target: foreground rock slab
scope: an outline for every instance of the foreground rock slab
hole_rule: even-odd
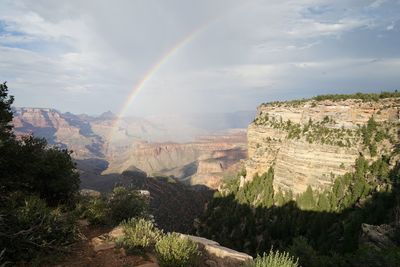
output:
[[[135,266],[137,267],[158,267],[160,266],[156,263],[151,262],[147,263],[144,263],[140,265]]]
[[[122,227],[117,227],[108,233],[103,234],[97,237],[92,238],[91,243],[92,247],[93,245],[93,250],[96,252],[109,249],[115,248],[116,245],[115,240],[122,236],[123,236],[123,231]]]
[[[191,239],[193,242],[197,243],[202,254],[201,262],[201,266],[208,267],[232,267],[241,266],[244,262],[254,259],[250,255],[227,248],[222,246],[217,242],[200,237],[188,235],[182,235],[182,236]]]
[[[198,245],[201,253],[200,266],[203,267],[235,267],[240,266],[245,262],[253,259],[250,255],[227,248],[222,246],[217,242],[200,237],[181,234],[182,237],[187,237]],[[96,237],[92,238],[91,243],[92,248],[96,253],[105,250],[114,249],[116,246],[115,240],[116,240],[124,235],[122,227],[116,227],[111,231]],[[153,255],[148,254],[149,261],[140,264],[135,266],[146,267],[158,267],[157,261]]]

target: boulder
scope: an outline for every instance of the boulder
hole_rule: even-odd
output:
[[[116,227],[107,234],[109,238],[115,240],[123,236],[124,234],[123,227],[121,226],[117,226],[119,227]]]
[[[222,246],[217,242],[200,237],[188,235],[181,235],[184,237],[186,237],[198,244],[200,250],[202,255],[201,258],[201,266],[208,267],[234,267],[242,265],[245,262],[254,259],[250,255],[227,248]]]
[[[118,226],[108,233],[103,234],[97,237],[94,237],[91,241],[91,245],[93,246],[93,250],[96,252],[109,249],[115,248],[116,244],[115,241],[122,236],[123,236],[123,228],[119,226]]]
[[[96,252],[103,251],[101,250],[106,250],[110,249],[115,248],[116,244],[115,241],[112,240],[102,235],[103,236],[96,237],[91,240],[91,245],[93,246],[93,250]]]
[[[98,191],[90,189],[81,189],[80,192],[81,195],[87,197],[100,197],[101,195],[102,194]]]
[[[379,250],[387,247],[396,246],[394,239],[395,237],[395,228],[387,224],[377,225],[371,225],[363,223],[362,226],[362,233],[360,239],[360,244],[370,246],[375,248]]]

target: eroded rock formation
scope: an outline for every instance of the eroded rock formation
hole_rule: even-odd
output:
[[[400,98],[390,98],[377,101],[364,102],[360,100],[322,101],[311,100],[307,101],[263,104],[258,107],[258,112],[254,121],[248,128],[248,154],[249,158],[246,162],[247,180],[251,180],[256,173],[261,174],[267,172],[272,165],[275,171],[274,182],[274,189],[292,190],[294,194],[304,192],[309,185],[315,189],[323,189],[332,184],[335,176],[340,175],[352,170],[356,159],[361,154],[367,157],[375,157],[365,149],[360,131],[362,126],[366,124],[373,117],[376,122],[388,125],[388,129],[393,129],[393,135],[397,135],[396,127],[389,126],[399,124]],[[379,147],[381,153],[388,152],[394,148],[391,144],[383,142]]]
[[[103,141],[100,136],[96,135],[92,130],[88,122],[70,113],[63,114],[53,109],[29,108],[18,108],[14,110],[14,117],[13,122],[15,129],[17,135],[32,134],[38,137],[43,137],[51,144],[56,144],[74,151],[73,156],[79,159],[97,157],[103,157],[102,149]]]
[[[133,168],[137,168],[144,171],[150,175],[159,175],[166,176],[173,175],[181,180],[190,182],[192,184],[203,184],[216,189],[221,182],[224,173],[228,170],[235,169],[240,161],[246,158],[247,154],[246,147],[246,136],[244,131],[235,131],[212,138],[202,139],[189,143],[138,143],[131,148],[116,155],[110,155],[109,161],[111,164],[105,173],[120,173]]]
[[[196,125],[185,121],[178,125],[169,123],[168,117],[161,122],[155,118],[124,118],[119,121],[113,113],[108,112],[97,117],[67,113],[62,113],[54,109],[34,108],[14,108],[14,124],[16,135],[22,135],[30,133],[38,137],[45,137],[49,143],[73,150],[72,156],[77,159],[82,179],[87,179],[81,184],[85,185],[88,179],[93,186],[93,180],[101,176],[97,169],[104,171],[102,178],[120,174],[126,171],[137,169],[144,171],[150,175],[175,176],[181,180],[196,184],[203,184],[216,189],[220,183],[225,172],[237,168],[239,161],[247,157],[246,142],[246,133],[244,129],[226,130],[215,134],[209,134],[206,129],[198,129]],[[196,134],[204,134],[203,136],[190,141],[180,142],[191,138]],[[213,124],[226,120],[226,118],[219,118]],[[226,127],[236,124],[229,122]],[[230,120],[234,121],[235,116],[231,116]],[[202,124],[201,119],[198,123]]]

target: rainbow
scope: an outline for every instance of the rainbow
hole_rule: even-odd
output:
[[[118,129],[122,119],[126,114],[129,108],[133,102],[146,85],[151,79],[166,62],[180,49],[189,43],[201,32],[208,27],[213,20],[209,20],[177,42],[174,46],[167,50],[153,66],[148,70],[140,81],[136,83],[128,97],[123,107],[118,114],[116,119],[111,128],[109,140],[111,141],[114,137],[114,136]]]

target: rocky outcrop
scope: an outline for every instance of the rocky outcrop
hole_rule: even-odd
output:
[[[99,191],[88,189],[81,189],[79,192],[81,196],[88,197],[92,197],[97,198],[101,196],[101,193]]]
[[[92,238],[91,243],[92,246],[94,251],[97,252],[103,250],[111,249],[116,247],[116,240],[124,236],[123,228],[120,225],[109,232],[96,237]]]
[[[182,238],[188,238],[197,244],[201,255],[199,263],[199,267],[233,267],[240,266],[247,261],[252,260],[252,256],[221,246],[217,242],[200,237],[181,234]],[[112,249],[116,247],[116,240],[123,237],[124,233],[122,227],[117,227],[108,233],[103,234],[97,237],[95,237],[91,240],[91,244],[94,251],[97,252],[104,250]],[[154,257],[150,257],[153,261],[145,264],[153,264],[152,266],[157,264],[157,261]]]
[[[187,237],[191,240],[198,244],[201,254],[201,258],[200,267],[234,267],[243,265],[245,262],[253,259],[250,255],[227,248],[222,246],[217,242],[200,237],[188,235],[181,235]]]
[[[267,172],[272,165],[275,171],[274,189],[291,190],[295,193],[304,192],[308,186],[321,190],[330,186],[337,176],[353,170],[355,161],[360,154],[371,157],[362,142],[360,134],[360,127],[366,124],[372,116],[377,123],[398,124],[400,116],[400,100],[395,97],[372,102],[364,102],[360,100],[351,100],[333,101],[329,100],[319,101],[312,100],[308,101],[263,104],[259,106],[257,115],[253,123],[248,127],[248,154],[249,158],[246,162],[247,181],[251,180],[256,173],[261,174]],[[384,148],[387,152],[394,148],[389,144]]]
[[[362,229],[362,233],[360,237],[360,244],[372,247],[379,250],[384,249],[390,247],[396,246],[395,235],[396,231],[394,227],[386,224],[376,225],[362,224],[361,229]]]

